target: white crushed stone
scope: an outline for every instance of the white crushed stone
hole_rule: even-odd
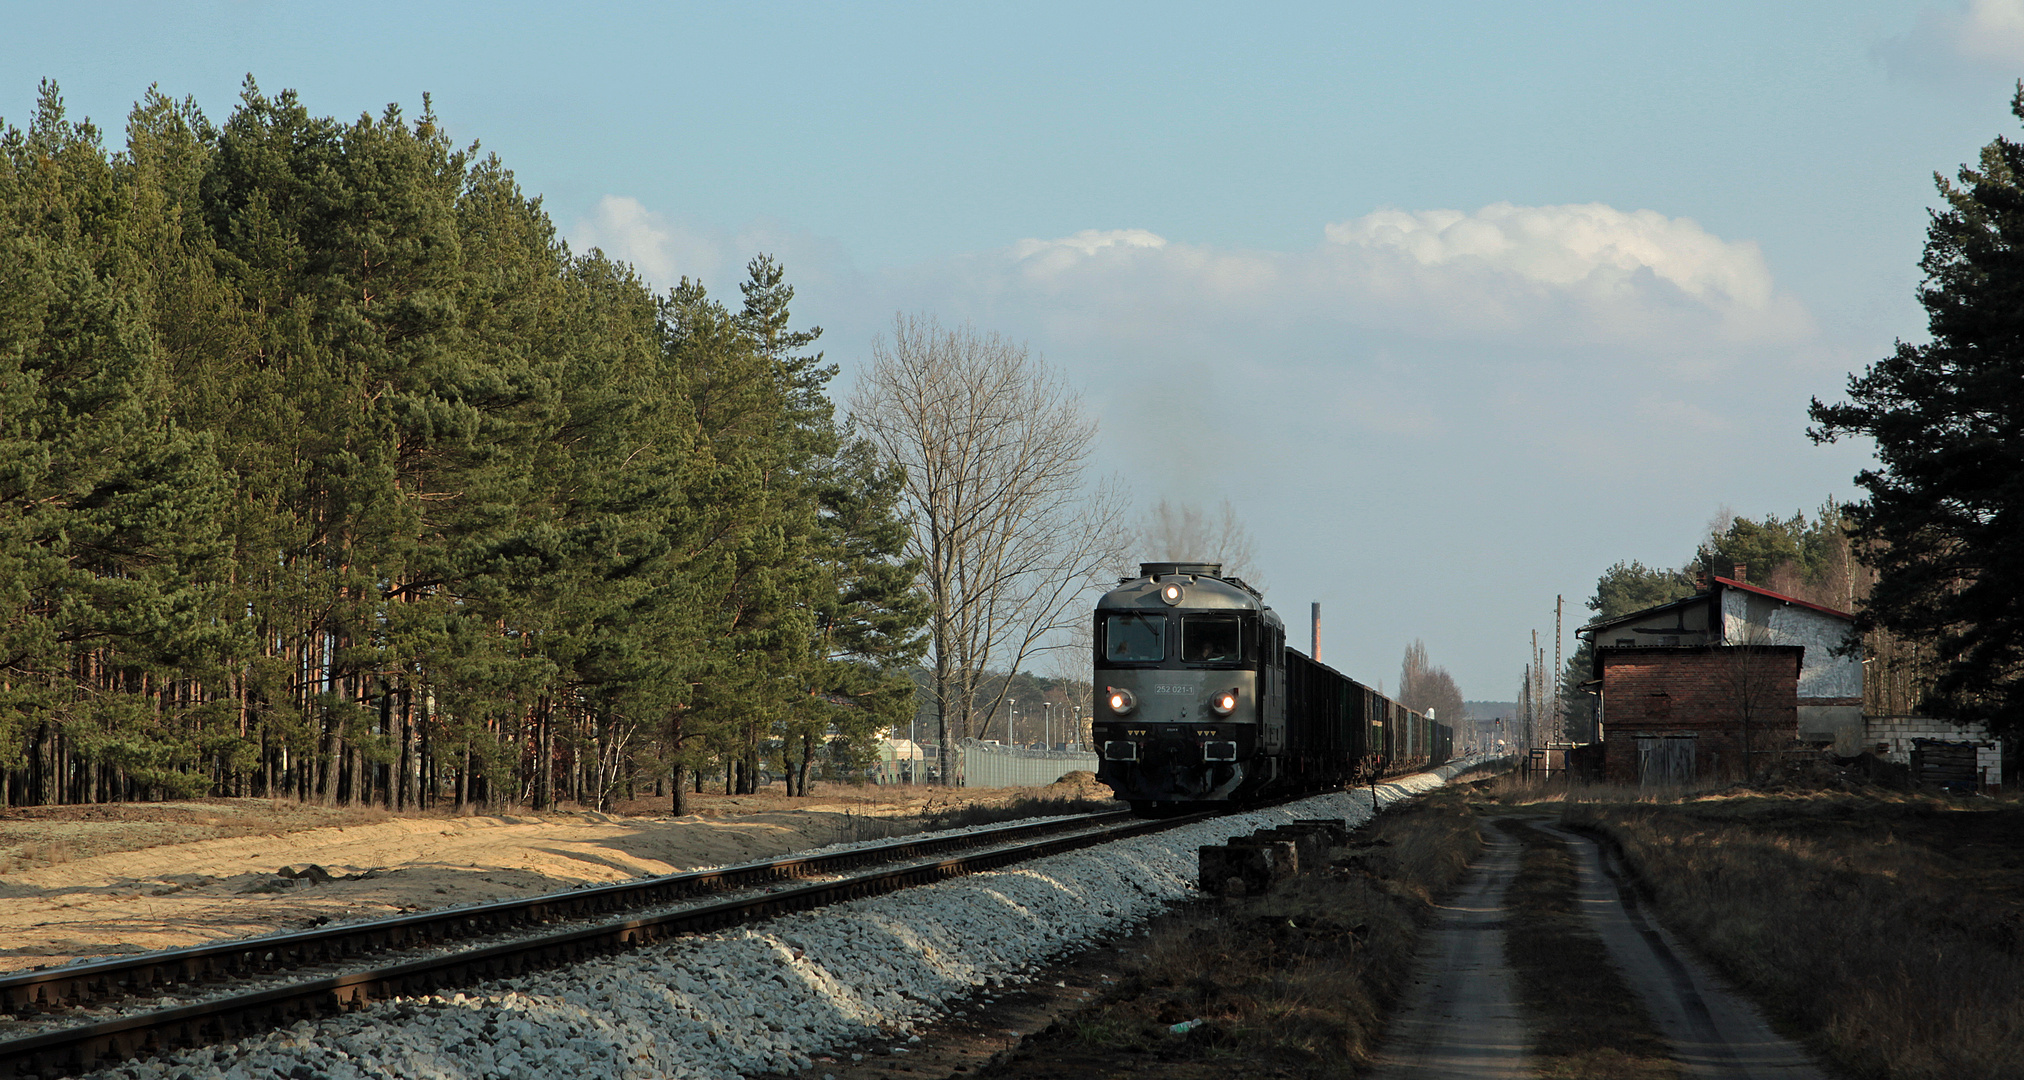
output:
[[[1370,818],[1372,795],[1368,788],[1220,818],[1175,830],[708,935],[692,937],[533,975],[483,984],[470,991],[380,1003],[360,1012],[293,1026],[246,1040],[115,1066],[89,1075],[95,1080],[480,1080],[541,1080],[589,1075],[603,1080],[731,1080],[753,1073],[809,1070],[814,1055],[856,1047],[874,1053],[905,1053],[922,1028],[980,989],[1025,982],[1053,958],[1152,917],[1169,905],[1195,896],[1196,848],[1302,817]],[[1386,804],[1435,788],[1467,767],[1461,763],[1378,786],[1379,800]]]
[[[199,986],[184,994],[171,990],[158,996],[127,998],[24,1018],[17,1017],[7,1037],[22,1038],[87,1022],[98,1022],[253,992],[300,980],[302,972],[289,971],[241,978],[226,984]],[[840,842],[793,854],[803,858],[887,847],[895,844],[985,834],[1007,829],[1008,824],[1027,826],[1058,822],[1074,822],[1092,815],[1061,815],[929,831],[906,837]],[[650,918],[686,909],[837,878],[855,871],[829,871],[792,879],[759,882],[637,908],[627,913],[629,918]],[[490,933],[406,949],[400,954],[403,960],[431,958],[486,946],[549,935],[554,927],[521,924]],[[320,975],[370,969],[390,962],[381,955],[370,954],[315,964],[309,969]],[[269,938],[285,938],[289,932],[237,939],[236,947],[254,950],[265,948]],[[437,915],[492,908],[499,900],[439,908],[428,913]],[[774,859],[679,871],[682,875],[768,864]],[[360,925],[383,921],[385,916],[367,914],[341,920],[331,926]],[[1022,842],[1016,839],[995,839],[986,835],[978,852]],[[134,954],[140,958],[173,956],[179,949]],[[586,883],[553,895],[602,887]],[[80,957],[71,964],[99,962],[103,957]],[[634,883],[657,875],[645,875]]]

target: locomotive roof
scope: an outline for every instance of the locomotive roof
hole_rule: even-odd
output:
[[[1097,606],[1101,609],[1175,609],[1194,610],[1209,609],[1271,611],[1258,593],[1237,579],[1216,576],[1221,567],[1214,564],[1146,564],[1140,577],[1121,580],[1119,586],[1104,594]],[[1168,605],[1162,598],[1162,589],[1173,582],[1182,585],[1183,595],[1178,604]]]

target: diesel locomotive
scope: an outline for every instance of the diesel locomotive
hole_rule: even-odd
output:
[[[1177,813],[1287,794],[1327,791],[1389,773],[1415,770],[1445,761],[1452,752],[1452,731],[1285,645],[1285,625],[1258,592],[1214,563],[1149,562],[1102,597],[1094,611],[1094,743],[1100,755],[1098,778],[1141,814]]]

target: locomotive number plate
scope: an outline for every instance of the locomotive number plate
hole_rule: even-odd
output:
[[[1184,694],[1192,692],[1194,688],[1190,686],[1177,684],[1154,684],[1149,689],[1155,694]]]

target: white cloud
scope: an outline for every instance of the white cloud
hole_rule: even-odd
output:
[[[2008,68],[2024,60],[2024,3],[2019,0],[1972,0],[1960,18],[1954,42],[1961,56]]]
[[[1928,6],[1920,11],[1916,23],[1908,33],[1880,44],[1874,52],[1894,74],[1944,79],[1959,77],[1964,60],[1974,67],[2011,75],[2024,60],[2024,0],[1970,0],[1964,3]]]
[[[724,269],[726,246],[721,237],[713,237],[644,207],[635,197],[608,195],[601,198],[592,214],[572,229],[572,241],[581,248],[597,247],[614,260],[632,264],[643,277],[662,286],[672,285],[683,276],[715,280]]]
[[[1142,228],[1089,229],[1056,239],[1025,238],[1000,249],[872,275],[861,274],[832,243],[763,222],[732,230],[694,224],[649,210],[631,196],[607,195],[569,233],[578,247],[598,246],[664,289],[686,274],[722,292],[742,275],[744,262],[759,251],[777,255],[809,295],[849,301],[855,312],[830,311],[828,319],[880,325],[895,308],[929,310],[1054,341],[1188,347],[1244,338],[1270,349],[1256,329],[1281,342],[1380,333],[1392,338],[1533,348],[1604,347],[1616,356],[1661,356],[1684,374],[1724,365],[1737,348],[1802,346],[1818,337],[1805,308],[1778,288],[1755,242],[1717,237],[1691,219],[1597,204],[1525,207],[1501,202],[1476,210],[1386,210],[1323,225],[1321,242],[1304,251],[1236,250],[1179,242]]]
[[[1507,202],[1494,204],[1468,216],[1453,210],[1419,212],[1385,211],[1325,228],[1330,243],[1376,252],[1408,254],[1422,266],[1476,269],[1552,287],[1570,288],[1635,274],[1642,268],[1700,300],[1761,308],[1771,300],[1771,277],[1753,243],[1728,243],[1708,234],[1690,219],[1670,219],[1648,209],[1627,213],[1602,204],[1520,208]]]
[[[1166,246],[1166,239],[1142,229],[1092,230],[1081,231],[1065,239],[1050,241],[1028,239],[1019,241],[1011,248],[1014,259],[1024,260],[1038,256],[1045,257],[1049,252],[1072,251],[1087,256],[1110,249],[1161,248]]]
[[[1055,322],[1101,320],[1118,336],[1140,336],[1149,329],[1266,321],[1354,327],[1449,341],[1507,340],[1515,335],[1542,345],[1585,344],[1665,354],[1722,346],[1796,343],[1813,336],[1814,326],[1801,304],[1778,290],[1756,244],[1719,238],[1689,219],[1595,204],[1535,207],[1499,203],[1477,210],[1382,211],[1325,226],[1323,243],[1305,252],[1229,251],[1175,242],[1145,230],[1086,231],[1058,240],[1025,239],[994,255],[969,257],[931,271],[949,293],[1005,301],[1008,293],[1027,292],[1050,309]]]
[[[867,282],[835,242],[767,220],[754,221],[734,230],[672,217],[649,209],[632,196],[605,195],[590,214],[574,222],[567,235],[577,251],[597,247],[614,260],[628,263],[657,290],[667,290],[684,277],[703,282],[718,299],[736,302],[735,284],[745,279],[747,263],[758,254],[771,254],[786,268],[788,280],[801,294],[844,306],[864,303]],[[796,306],[797,318],[802,314],[805,304]]]

